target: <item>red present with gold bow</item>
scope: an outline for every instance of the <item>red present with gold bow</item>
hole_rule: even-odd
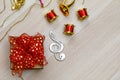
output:
[[[9,37],[10,47],[10,57],[11,67],[13,75],[17,73],[20,75],[18,76],[21,76],[23,71],[29,69],[43,68],[47,63],[46,58],[44,54],[44,43],[43,45],[45,38],[45,36],[44,36],[39,33],[38,33],[34,36],[29,36],[28,34],[24,33],[18,37],[11,36]]]

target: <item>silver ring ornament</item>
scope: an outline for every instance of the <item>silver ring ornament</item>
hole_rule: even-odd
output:
[[[60,53],[58,56],[58,54],[54,54],[55,58],[57,61],[61,61],[65,60],[66,57],[64,53]]]
[[[60,53],[63,51],[64,47],[63,43],[59,41],[55,38],[54,34],[51,30],[49,35],[50,39],[53,41],[52,45],[51,43],[49,48],[50,50],[54,55],[55,59],[59,61],[63,61],[65,58],[65,54],[64,53]]]
[[[65,46],[61,43],[63,42],[61,42],[56,39],[55,38],[54,34],[51,30],[49,35],[51,40],[55,42],[51,44],[50,47],[50,51],[55,54],[55,53],[59,53],[63,51],[64,47]]]
[[[50,46],[50,51],[55,54],[62,52],[64,47],[63,44],[57,43],[52,43]]]

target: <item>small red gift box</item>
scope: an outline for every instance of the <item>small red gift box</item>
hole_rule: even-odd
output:
[[[29,69],[40,69],[44,67],[47,63],[46,58],[44,54],[44,45],[43,45],[45,38],[45,36],[44,36],[39,33],[38,33],[34,36],[29,36],[28,34],[24,33],[18,37],[11,36],[9,37],[10,47],[10,55],[11,69],[13,74],[14,74],[18,73],[19,75],[20,76],[21,76],[23,71]]]

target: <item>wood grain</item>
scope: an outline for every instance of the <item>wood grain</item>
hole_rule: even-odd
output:
[[[71,9],[71,13],[70,17],[66,18],[60,13],[59,9],[55,8],[56,12],[60,15],[58,19],[53,23],[49,24],[44,18],[44,14],[54,6],[54,5],[51,4],[56,4],[57,6],[57,0],[56,3],[53,1],[48,8],[38,10],[38,7],[35,7],[32,11],[30,15],[26,18],[24,22],[16,25],[16,27],[11,30],[8,35],[17,35],[17,36],[22,33],[25,32],[29,33],[31,35],[35,34],[37,32],[41,32],[41,33],[46,35],[45,47],[45,51],[49,64],[42,70],[33,70],[25,71],[23,74],[24,79],[27,80],[120,80],[120,14],[119,16],[120,10],[120,0],[110,0],[106,1],[102,0],[98,0],[94,1],[95,0],[90,0],[87,2],[86,0],[86,6],[91,14],[88,20],[81,22],[76,19],[72,11],[73,10],[77,10],[77,8],[79,8],[74,5]],[[14,80],[18,79],[17,77],[13,77],[11,74],[9,67],[9,45],[7,37],[5,37],[5,38],[0,44],[0,71],[0,80]],[[65,45],[64,53],[66,54],[66,60],[62,62],[59,62],[54,59],[53,55],[49,52],[48,47],[50,43],[52,43],[48,36],[50,30],[52,30],[56,33],[57,39],[62,40]],[[70,37],[67,37],[62,34],[62,30],[64,23],[72,23],[73,20],[73,23],[80,26],[80,28],[77,26],[76,30],[76,34]],[[15,20],[17,20],[24,15],[25,11],[24,13]],[[100,12],[99,13],[96,9],[98,8]],[[76,3],[74,4],[78,5],[80,4]],[[73,19],[70,18],[73,17]],[[81,1],[76,1],[79,2]],[[103,5],[104,7],[101,6]],[[91,15],[94,14],[96,15]],[[66,21],[61,21],[64,20]]]

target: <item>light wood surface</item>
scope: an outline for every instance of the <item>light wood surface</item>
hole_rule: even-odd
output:
[[[51,4],[47,7],[40,10],[37,6],[33,8],[29,16],[21,23],[16,25],[8,34],[2,42],[0,42],[0,80],[21,80],[16,77],[14,77],[11,75],[9,59],[9,48],[8,35],[20,35],[20,34],[25,32],[31,35],[33,35],[37,33],[35,32],[40,32],[46,36],[45,47],[45,53],[49,64],[42,70],[33,70],[25,71],[23,74],[24,79],[27,80],[120,80],[120,0],[92,0],[86,1],[85,5],[88,9],[89,14],[89,18],[86,20],[82,22],[78,21],[75,11],[79,9],[79,5],[81,1],[77,0],[73,7],[70,8],[70,16],[66,18],[62,14],[59,10],[58,6],[54,7],[54,5],[58,5],[57,1],[53,0]],[[48,34],[49,34],[50,29],[56,33],[56,38],[57,38],[63,42],[65,46],[64,53],[66,54],[66,58],[65,61],[61,62],[56,61],[53,55],[49,51],[49,46],[52,42],[49,38]],[[65,23],[72,23],[76,25],[75,33],[73,36],[69,37],[63,35],[63,28]],[[52,23],[48,23],[44,17],[45,13],[52,9],[53,9],[55,10],[59,16],[57,20],[56,21]],[[14,20],[14,21],[6,23],[6,26],[8,23],[8,25],[5,29],[9,28],[16,21],[23,17],[27,10],[25,7],[22,13],[17,13],[21,15]],[[0,14],[0,21],[1,21],[5,18],[1,15],[7,14],[10,10],[7,9],[3,14]],[[4,30],[0,33],[0,37],[3,35],[6,30]],[[6,3],[10,6],[10,2]],[[0,0],[0,4],[1,4],[2,0]],[[2,9],[2,5],[0,5],[0,9],[1,7]]]

